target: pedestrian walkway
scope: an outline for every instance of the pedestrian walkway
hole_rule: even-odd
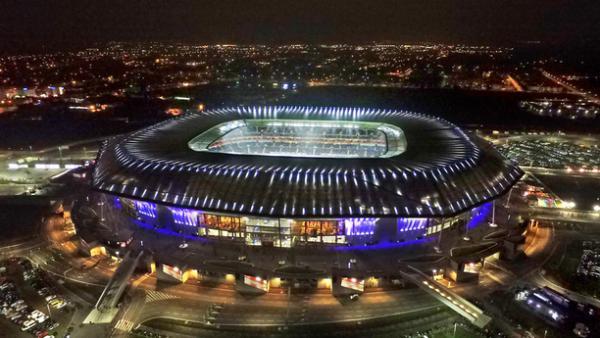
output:
[[[145,301],[145,303],[150,303],[150,302],[166,300],[174,299],[178,299],[179,297],[175,295],[170,294],[158,291],[150,290],[146,290]]]
[[[135,323],[124,319],[120,319],[115,326],[115,329],[123,331],[128,332],[132,330]]]

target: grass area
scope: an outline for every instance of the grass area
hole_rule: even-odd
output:
[[[18,205],[9,203],[5,205],[0,205],[0,242],[5,243],[14,240],[22,240],[29,237],[36,237],[39,233],[39,225],[41,217],[47,212],[48,208],[44,206],[30,205]]]
[[[562,276],[566,276],[575,274],[582,253],[583,247],[582,241],[575,240],[569,243],[563,252],[559,252],[555,254],[555,256],[550,259],[545,268],[550,272],[556,273]]]

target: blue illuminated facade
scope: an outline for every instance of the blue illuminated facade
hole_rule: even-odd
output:
[[[168,207],[172,214],[174,224],[183,225],[194,227],[197,227],[199,222],[198,216],[200,211],[181,208],[172,207]]]
[[[373,235],[379,218],[348,218],[343,220],[343,224],[345,229],[345,236],[366,235]]]
[[[429,219],[425,218],[398,218],[397,221],[398,228],[398,232],[424,231],[426,229]]]
[[[153,219],[157,217],[158,213],[157,212],[157,207],[156,203],[141,201],[134,201],[135,209],[139,214]]]
[[[348,248],[364,246],[367,242],[371,248],[384,248],[429,242],[437,232],[456,226],[462,221],[469,230],[484,223],[490,213],[491,203],[485,204],[461,215],[442,219],[430,218],[388,218],[368,217],[312,219],[270,218],[231,214],[224,214],[171,206],[145,201],[140,201],[123,198],[114,198],[115,209],[125,213],[133,219],[136,226],[164,233],[192,238],[234,239],[247,245],[256,246],[266,245],[278,247],[290,247],[304,243],[331,245]]]

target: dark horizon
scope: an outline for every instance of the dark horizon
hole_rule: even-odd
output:
[[[551,1],[535,0],[524,2],[454,0],[440,1],[424,0],[386,1],[343,1],[339,0],[319,1],[241,1],[227,0],[218,2],[186,1],[173,2],[143,0],[120,2],[110,0],[83,2],[66,0],[58,2],[30,1],[12,1],[3,5],[4,9],[0,15],[0,47],[5,51],[27,51],[56,50],[89,46],[110,41],[143,42],[153,41],[198,43],[275,44],[298,43],[367,43],[375,41],[402,43],[430,42],[435,43],[457,43],[495,45],[534,41],[545,43],[580,43],[596,38],[600,27],[600,7],[595,1]]]

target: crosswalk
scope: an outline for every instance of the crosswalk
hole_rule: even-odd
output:
[[[115,326],[115,329],[127,332],[129,332],[132,330],[135,323],[131,321],[123,319],[120,319]]]
[[[167,300],[180,298],[177,296],[166,293],[158,291],[150,290],[146,290],[145,301],[145,303],[148,303],[156,301]]]

